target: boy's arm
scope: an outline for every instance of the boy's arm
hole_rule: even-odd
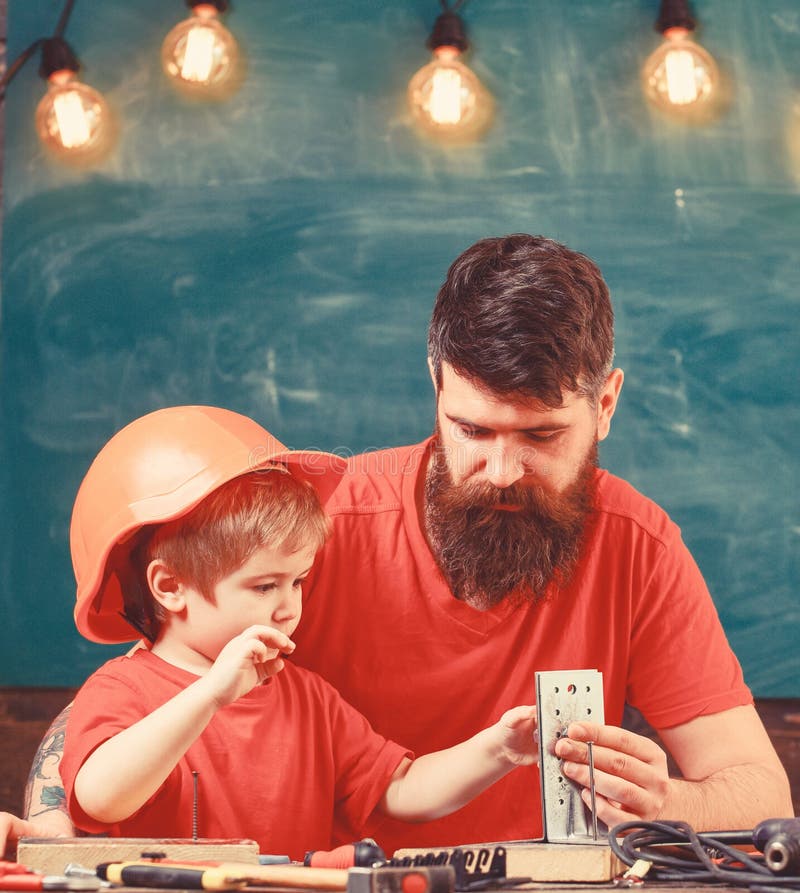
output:
[[[394,818],[406,821],[429,821],[456,811],[516,767],[535,763],[538,759],[538,746],[535,738],[536,706],[520,706],[507,711],[495,725],[483,730],[468,740],[448,749],[424,755],[414,760],[405,760],[394,774],[380,804],[382,811]]]
[[[236,700],[283,666],[277,652],[294,650],[290,638],[268,626],[253,626],[231,640],[222,650],[209,671],[154,711],[131,726],[119,732],[96,748],[82,765],[75,778],[74,795],[82,810],[98,822],[112,824],[126,819],[143,806],[164,782],[182,757],[203,731],[218,709]]]
[[[74,784],[74,795],[82,810],[96,821],[107,824],[120,822],[138,811],[165,781],[183,755],[202,732],[218,708],[205,677],[201,677],[167,702],[131,726],[119,732],[104,742],[90,754],[77,773]]]

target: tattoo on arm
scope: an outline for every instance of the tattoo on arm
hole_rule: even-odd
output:
[[[24,811],[27,818],[34,819],[54,809],[68,815],[64,790],[59,771],[59,767],[64,747],[65,729],[71,705],[67,705],[55,719],[47,731],[36,753],[32,767],[28,777],[25,793]]]

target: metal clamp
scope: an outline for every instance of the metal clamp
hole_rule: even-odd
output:
[[[537,709],[540,779],[544,841],[563,843],[605,843],[606,827],[598,822],[593,810],[588,810],[581,797],[581,786],[564,776],[561,770],[561,761],[554,752],[555,743],[565,732],[571,722],[585,720],[604,724],[604,711],[602,675],[597,669],[536,672]],[[590,759],[591,794],[594,802],[593,763]]]

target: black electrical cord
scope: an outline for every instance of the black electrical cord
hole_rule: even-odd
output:
[[[464,4],[465,0],[457,0],[452,6],[445,0],[440,0],[440,4],[444,12],[455,12]]]
[[[757,887],[776,893],[780,890],[800,891],[800,876],[773,873],[765,863],[761,853],[745,853],[735,845],[753,845],[753,831],[726,831],[697,833],[685,822],[664,821],[660,822],[629,822],[618,825],[610,830],[608,840],[610,848],[623,863],[630,866],[641,860],[650,863],[655,878],[663,881],[706,882]]]
[[[44,42],[44,38],[39,38],[18,56],[8,68],[0,80],[0,99],[4,95],[6,86],[27,61],[34,55]]]
[[[8,68],[0,80],[0,101],[4,98],[6,87],[23,66],[46,42],[48,38],[39,38],[21,53]],[[74,6],[75,0],[66,0],[54,32],[53,37],[58,39],[62,38]]]
[[[53,35],[55,37],[62,37],[66,29],[74,4],[75,0],[66,0]]]

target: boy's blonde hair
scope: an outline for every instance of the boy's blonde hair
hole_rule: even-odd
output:
[[[140,543],[130,552],[136,583],[125,587],[125,617],[149,640],[154,641],[166,613],[151,595],[146,579],[146,569],[153,559],[160,558],[181,581],[198,589],[205,598],[213,601],[213,589],[217,582],[243,565],[256,550],[265,546],[290,553],[311,547],[316,551],[324,544],[330,532],[330,523],[312,486],[294,477],[282,466],[273,466],[229,480],[212,493],[183,517],[146,529],[140,536]]]

